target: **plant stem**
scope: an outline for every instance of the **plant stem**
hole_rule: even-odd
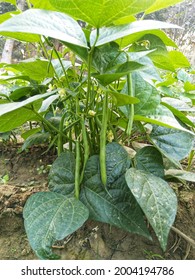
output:
[[[33,105],[32,108],[29,110],[32,110],[38,118],[52,130],[53,130],[64,137],[66,137],[66,135],[62,132],[59,130],[48,121],[40,114],[33,108]]]
[[[87,113],[89,105],[90,104],[92,99],[91,94],[91,72],[92,62],[93,54],[95,47],[97,41],[99,36],[99,28],[97,28],[97,32],[95,41],[93,45],[88,53],[88,84],[86,98],[86,110],[85,112]]]
[[[80,178],[80,183],[82,182],[84,174],[86,164],[88,160],[89,156],[89,145],[88,141],[86,128],[85,125],[84,117],[82,117],[81,121],[82,133],[82,137],[84,149],[84,157],[82,170]]]
[[[76,159],[75,174],[75,196],[78,200],[79,199],[80,187],[80,143],[78,138],[76,141]]]
[[[103,103],[103,109],[102,124],[100,134],[100,169],[101,179],[104,186],[106,187],[107,180],[106,165],[106,135],[107,131],[108,113],[108,94],[106,91],[105,96]]]
[[[134,115],[134,104],[130,104],[129,112],[128,121],[127,127],[126,129],[126,133],[129,137],[131,134],[133,125]],[[132,80],[132,76],[130,72],[127,76],[127,80],[128,94],[129,96],[134,97],[133,91]]]
[[[62,134],[63,134],[64,121],[66,114],[67,113],[64,113],[61,118],[59,129],[60,133],[58,135],[58,156],[60,156],[60,155],[63,151],[63,138]]]

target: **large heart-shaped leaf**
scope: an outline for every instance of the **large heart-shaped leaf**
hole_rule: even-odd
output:
[[[175,194],[169,185],[162,179],[144,171],[138,170],[131,168],[126,172],[125,177],[128,186],[140,206],[145,214],[149,222],[153,228],[158,238],[162,248],[164,251],[166,248],[169,231],[175,219],[176,214],[177,210],[177,198]]]
[[[72,194],[74,192],[75,180],[75,157],[73,153],[69,151],[64,151],[54,162],[50,170],[48,180],[49,178],[49,189],[52,191],[60,193],[66,195]]]
[[[90,158],[87,163],[84,175],[83,185],[80,197],[81,201],[86,205],[89,210],[91,219],[111,224],[128,231],[140,234],[144,236],[149,237],[148,231],[144,222],[143,216],[139,206],[132,195],[127,186],[125,180],[124,175],[127,169],[130,165],[129,157],[126,151],[118,144],[114,143],[109,143],[106,148],[107,183],[107,191],[102,184],[99,165],[100,165],[99,156],[95,155]]]
[[[146,146],[139,150],[138,151],[136,154],[135,158],[134,158],[136,166],[136,169],[143,170],[147,172],[162,178],[164,177],[164,169],[162,156],[161,154],[155,147],[151,146]]]
[[[61,240],[81,227],[88,218],[89,213],[87,208],[77,199],[72,197],[68,198],[60,194],[52,192],[40,192],[31,196],[27,201],[25,205],[23,213],[25,229],[31,246],[39,258],[44,259],[54,259],[58,256],[52,253],[51,247],[56,240]]]
[[[194,135],[185,131],[158,126],[154,125],[152,131],[150,135],[150,137],[152,141],[155,145],[166,157],[171,158],[176,161],[179,161],[183,159],[189,154],[193,147],[194,143]]]
[[[138,0],[131,1],[127,0],[114,1],[110,0],[105,1],[103,0],[84,0],[86,1],[80,0],[49,0],[52,6],[58,10],[66,13],[77,19],[83,20],[84,21],[95,27],[107,26],[111,25],[114,21],[124,17],[139,13],[150,7],[155,1],[155,0],[140,1]]]
[[[43,35],[47,37],[51,37],[57,39],[76,45],[82,46],[83,47],[88,48],[86,39],[84,34],[80,26],[75,20],[68,16],[64,14],[56,12],[38,9],[29,9],[21,14],[13,17],[8,20],[4,22],[0,25],[0,34],[14,38],[28,41],[28,34],[36,34]],[[36,41],[40,41],[39,36],[35,36]],[[24,38],[21,37],[21,33]]]

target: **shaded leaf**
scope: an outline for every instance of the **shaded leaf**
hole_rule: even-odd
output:
[[[183,159],[189,154],[193,147],[194,141],[194,135],[191,134],[185,131],[178,130],[154,125],[152,131],[150,135],[151,140],[160,151],[169,158],[173,158],[174,160],[179,161]]]
[[[81,227],[88,218],[88,209],[78,200],[74,198],[68,198],[60,194],[52,192],[40,192],[31,196],[27,201],[25,205],[23,213],[25,229],[27,234],[28,239],[32,248],[40,259],[54,259],[59,257],[52,253],[51,247],[56,240],[61,240]]]
[[[63,194],[64,195],[69,195],[74,193],[75,179],[75,157],[73,153],[69,151],[64,151],[54,162],[50,170],[48,178],[49,182],[49,189],[52,191]]]
[[[27,138],[22,146],[22,150],[28,149],[29,148],[34,145],[37,145],[45,143],[49,141],[50,134],[48,132],[46,133],[38,133],[31,135]]]
[[[110,72],[103,74],[93,74],[93,75],[101,84],[105,86],[116,80],[117,80],[122,77],[133,71],[144,68],[145,67],[141,64],[133,61],[129,61],[124,63],[111,72]]]
[[[168,169],[167,171],[166,169],[165,175],[167,179],[172,178],[176,178],[180,180],[183,180],[191,182],[195,182],[195,173],[193,172],[186,171],[184,170],[172,169]]]
[[[136,202],[130,191],[129,191],[124,178],[124,173],[120,176],[116,176],[115,171],[118,173],[118,168],[116,169],[111,166],[110,170],[115,176],[112,175],[108,177],[112,179],[107,192],[102,184],[99,168],[99,156],[92,156],[87,162],[83,184],[81,191],[80,198],[81,200],[87,207],[89,210],[91,220],[92,219],[110,224],[131,232],[137,233],[149,238],[150,237],[146,226],[144,222],[143,216],[139,206]],[[112,158],[110,158],[111,164],[112,162]],[[118,177],[119,179],[113,180]]]
[[[154,230],[157,236],[163,250],[166,250],[167,241],[169,232],[172,225],[175,219],[176,214],[177,210],[177,198],[175,194],[171,188],[164,180],[149,173],[131,168],[126,172],[125,177],[128,186],[132,193],[136,199]]]
[[[164,176],[164,170],[163,159],[161,154],[155,147],[151,146],[146,146],[139,150],[138,151],[134,159],[135,161],[136,169],[142,170],[152,174],[159,177],[163,178]]]

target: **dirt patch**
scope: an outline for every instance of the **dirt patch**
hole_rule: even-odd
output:
[[[47,191],[47,179],[48,167],[57,156],[51,151],[46,154],[42,154],[46,151],[46,147],[35,147],[26,152],[18,153],[21,145],[14,145],[6,146],[0,145],[0,178],[2,178],[7,174],[9,177],[9,181],[0,185],[0,259],[18,259],[22,260],[29,259],[37,259],[29,245],[24,228],[23,221],[22,212],[25,201],[31,194],[40,191]],[[97,259],[130,260],[153,259],[170,259],[174,260],[187,259],[195,259],[195,251],[185,239],[171,230],[166,253],[162,251],[153,231],[149,228],[153,238],[152,242],[143,237],[133,234],[131,234],[117,228],[104,224],[92,221],[88,221],[85,225],[76,232],[65,239],[55,243],[53,247],[54,252],[60,255],[62,259],[71,259],[75,260],[80,259]],[[184,233],[189,237],[194,238],[195,234],[195,196],[194,185],[180,185],[176,187],[179,203],[177,217],[174,226]]]

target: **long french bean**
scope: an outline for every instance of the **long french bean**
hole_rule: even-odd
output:
[[[80,167],[81,163],[80,152],[80,143],[78,138],[76,141],[76,159],[75,174],[75,196],[78,200],[79,199],[80,187]]]
[[[106,187],[107,180],[106,165],[106,135],[107,131],[108,115],[108,94],[106,91],[105,96],[103,103],[103,112],[102,121],[102,125],[100,133],[100,169],[101,179],[104,186]]]

